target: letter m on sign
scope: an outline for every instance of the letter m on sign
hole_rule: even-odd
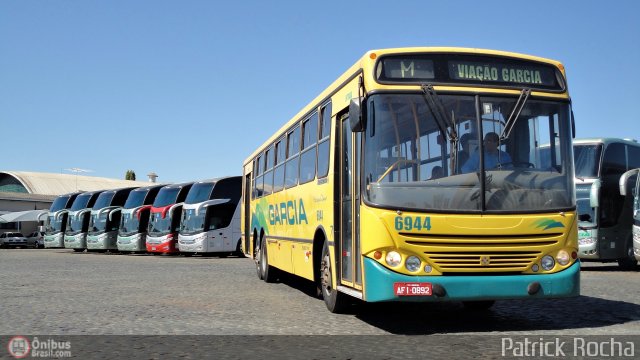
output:
[[[402,61],[401,64],[401,75],[403,79],[405,76],[405,72],[410,72],[409,75],[411,77],[415,76],[414,75],[414,62],[410,62],[408,66],[406,66],[404,61]]]

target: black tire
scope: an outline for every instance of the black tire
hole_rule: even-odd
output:
[[[323,247],[320,265],[320,271],[321,291],[323,299],[328,310],[333,313],[343,313],[350,304],[351,304],[348,295],[339,292],[332,286],[332,271],[333,265],[331,261],[328,246],[326,242],[324,242]]]
[[[465,309],[473,311],[482,311],[490,309],[495,303],[495,301],[493,300],[483,300],[481,301],[464,301],[463,304],[465,308]]]
[[[85,249],[81,249],[76,248],[72,249],[75,251],[73,252],[84,252]]]
[[[631,271],[632,270],[636,270],[638,262],[634,255],[633,243],[630,238],[627,242],[626,256],[624,258],[618,259],[618,265],[620,269],[625,270]]]
[[[242,250],[241,244],[241,240],[238,240],[238,241],[235,252],[232,254],[240,258],[244,258],[245,256]]]
[[[267,242],[264,238],[261,242],[260,253],[260,270],[262,277],[261,277],[264,281],[268,283],[274,283],[277,279],[277,269],[268,264]]]
[[[256,243],[253,250],[254,254],[254,261],[256,265],[256,270],[258,278],[261,280],[263,279],[261,270],[260,261],[261,252],[260,250],[261,248],[260,243]]]

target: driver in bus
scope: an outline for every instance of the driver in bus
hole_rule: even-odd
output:
[[[497,133],[493,132],[490,132],[485,135],[483,142],[484,146],[484,161],[485,169],[493,169],[497,168],[502,164],[511,164],[512,160],[510,156],[507,152],[498,149],[499,141],[499,137]],[[462,173],[465,173],[477,171],[479,167],[479,154],[477,150],[470,156],[468,161],[462,166]]]

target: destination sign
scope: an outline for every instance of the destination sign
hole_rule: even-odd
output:
[[[503,57],[466,54],[409,54],[405,55],[392,55],[380,57],[376,67],[376,79],[382,83],[400,83],[461,84],[524,88],[529,88],[549,90],[564,90],[564,84],[558,70],[555,66],[539,62]]]
[[[556,85],[556,79],[554,70],[549,67],[511,64],[478,62],[469,62],[449,61],[450,78],[457,80],[465,80],[487,82],[501,82],[506,83],[535,85],[552,86]]]

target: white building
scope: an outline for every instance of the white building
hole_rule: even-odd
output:
[[[78,191],[91,191],[136,186],[148,186],[149,182],[133,181],[87,176],[66,174],[8,171],[0,171],[0,216],[15,212],[33,210],[47,210],[57,196]],[[44,223],[35,221],[15,222],[0,222],[0,232],[17,231],[27,235],[35,230]]]

